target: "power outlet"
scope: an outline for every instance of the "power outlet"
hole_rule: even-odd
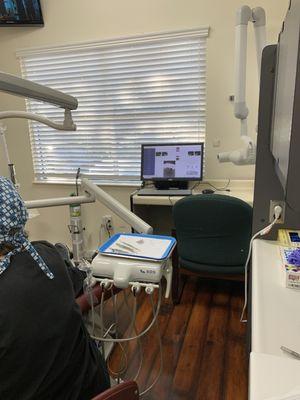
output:
[[[111,215],[106,215],[102,217],[102,223],[105,228],[109,231],[112,231],[113,230],[113,226],[112,217]]]
[[[285,202],[282,200],[270,200],[269,220],[270,223],[274,221],[274,209],[276,206],[280,206],[282,209],[281,216],[279,220],[276,222],[279,224],[283,224],[285,219]]]

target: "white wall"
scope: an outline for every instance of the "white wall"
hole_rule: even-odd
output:
[[[20,68],[14,52],[19,49],[83,41],[108,39],[141,34],[193,28],[210,25],[211,29],[208,40],[207,67],[207,131],[206,154],[206,178],[252,179],[254,175],[254,167],[238,167],[228,164],[219,165],[216,159],[217,152],[239,148],[241,143],[239,137],[239,122],[234,119],[232,105],[227,98],[233,93],[234,33],[235,10],[244,3],[239,0],[90,0],[84,2],[80,0],[41,0],[45,22],[44,28],[2,28],[1,33],[0,50],[1,54],[0,69],[6,72],[20,75]],[[11,157],[15,163],[23,197],[29,199],[61,196],[70,194],[71,188],[66,186],[33,184],[33,173],[27,121],[8,121],[8,143]],[[45,238],[52,241],[68,241],[67,223],[68,219],[68,210],[64,208],[41,210],[41,216],[28,224],[32,238]],[[265,8],[267,15],[268,39],[270,43],[276,42],[289,1],[285,0],[262,0],[258,4],[252,0],[247,2],[251,8],[259,5]],[[251,26],[249,32],[250,44],[249,48],[248,101],[250,112],[249,124],[250,132],[254,132],[257,117],[258,85],[253,30]],[[108,211],[100,206],[91,205],[85,207],[85,219],[89,233],[89,246],[95,246],[97,242],[99,224],[101,216]],[[16,109],[24,109],[24,100],[7,95],[0,94],[0,106],[1,110]],[[121,188],[116,187],[106,189],[125,204],[129,206],[129,195],[133,188]],[[221,148],[213,148],[212,143],[215,138],[221,139]],[[0,152],[0,173],[5,175],[5,166]],[[125,225],[117,219],[115,222],[118,228]]]

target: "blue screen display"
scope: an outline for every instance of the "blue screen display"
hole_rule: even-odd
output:
[[[36,24],[43,25],[43,19],[39,0],[0,0],[0,25],[16,25]]]

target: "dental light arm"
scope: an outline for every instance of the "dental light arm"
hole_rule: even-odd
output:
[[[106,206],[138,232],[140,233],[153,234],[153,228],[125,207],[115,199],[86,178],[83,178],[81,186],[84,193],[80,196],[65,197],[26,201],[25,204],[28,210],[29,209],[64,206],[75,204],[93,203],[97,200]],[[169,283],[172,269],[170,268],[164,268],[163,273]],[[73,253],[75,254],[74,248],[78,242],[78,235],[74,239],[72,234]],[[82,255],[78,258],[77,262],[79,262],[84,253],[84,249],[82,247]],[[109,261],[115,263],[115,259]],[[70,226],[72,226],[71,222]]]
[[[235,61],[235,96],[234,113],[235,117],[241,121],[241,128],[240,132],[244,145],[242,149],[231,152],[221,153],[217,156],[220,162],[232,162],[237,165],[244,165],[255,164],[256,152],[256,145],[248,135],[247,119],[249,112],[246,102],[246,77],[247,55],[247,31],[249,21],[253,22],[255,34],[256,42],[257,59],[259,78],[260,74],[262,51],[266,44],[266,22],[265,11],[259,7],[251,10],[248,6],[242,6],[237,12],[236,18]]]
[[[27,209],[35,209],[52,207],[61,206],[65,206],[75,204],[95,203],[95,197],[93,196],[86,195],[84,196],[72,196],[57,198],[52,198],[36,200],[25,201],[25,205]]]
[[[0,90],[10,94],[16,95],[50,103],[65,110],[64,120],[63,124],[59,124],[43,116],[42,116],[28,112],[18,111],[10,111],[0,112],[0,119],[11,118],[23,118],[37,121],[47,125],[57,130],[76,130],[76,126],[73,122],[72,118],[71,111],[77,108],[78,104],[77,99],[61,92],[33,82],[6,73],[0,72]]]
[[[33,120],[49,126],[50,127],[57,130],[72,131],[76,130],[76,126],[73,122],[71,112],[70,110],[65,110],[65,116],[63,124],[57,123],[43,116],[36,114],[28,112],[20,111],[8,111],[0,112],[0,120],[2,119],[17,118]]]
[[[78,101],[74,97],[70,96],[58,91],[36,83],[18,77],[7,73],[0,72],[0,90],[14,95],[18,95],[22,97],[32,98],[40,101],[47,102],[62,108],[72,110],[76,109],[78,105]]]
[[[83,177],[81,183],[82,190],[91,196],[95,196],[95,198],[117,215],[125,222],[127,223],[139,233],[153,234],[153,228],[144,221],[129,210],[123,205],[118,201],[111,196],[89,180]]]
[[[25,204],[28,209],[37,208],[42,208],[68,205],[76,203],[76,204],[91,203],[97,200],[108,208],[121,218],[125,222],[140,233],[151,234],[153,233],[153,228],[144,221],[129,210],[122,204],[103,190],[86,178],[82,178],[81,186],[82,191],[86,193],[82,196],[59,198],[26,201]]]

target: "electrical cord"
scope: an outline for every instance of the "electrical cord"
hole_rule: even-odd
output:
[[[111,235],[109,227],[107,221],[105,225],[105,226],[107,233],[109,237],[110,239],[111,237]]]
[[[230,185],[231,179],[228,179],[228,180],[227,184],[223,187],[219,188],[215,186],[209,182],[205,182],[206,184],[210,186],[217,191],[228,191],[229,193],[230,189],[228,189],[229,185]]]
[[[244,270],[245,268],[245,284],[244,303],[242,311],[240,318],[240,322],[245,323],[247,322],[247,319],[244,319],[244,315],[247,307],[248,299],[248,265],[251,257],[252,251],[252,246],[255,239],[260,236],[263,236],[269,233],[280,218],[282,211],[282,207],[277,205],[274,209],[274,219],[271,224],[261,230],[252,236],[251,240],[250,241],[248,254],[245,265]]]
[[[99,233],[99,238],[100,246],[107,240],[106,237],[105,233],[106,229],[105,228],[105,224],[101,223]]]
[[[196,182],[190,190],[193,191],[200,183],[201,182]]]
[[[171,199],[171,196],[168,196],[168,198],[170,205],[174,206],[175,202],[173,203]]]
[[[192,191],[197,188],[200,184],[201,182],[200,181],[198,182],[193,186]]]
[[[193,191],[194,190],[202,183],[203,183],[208,185],[217,191],[225,191],[230,192],[230,189],[228,189],[229,185],[230,185],[231,179],[228,179],[228,181],[224,187],[219,188],[209,182],[198,182],[193,186],[191,190]]]
[[[77,197],[79,195],[78,182],[80,174],[80,168],[77,169],[77,170],[75,182],[76,188],[76,193]]]

